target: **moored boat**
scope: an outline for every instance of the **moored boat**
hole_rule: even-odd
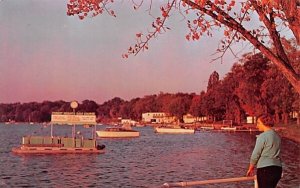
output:
[[[202,126],[198,129],[205,130],[214,130],[215,129],[214,126]]]
[[[221,127],[221,130],[226,131],[236,131],[237,129],[237,127]]]
[[[98,145],[95,136],[95,132],[93,132],[93,138],[89,139],[83,138],[84,137],[76,138],[75,131],[75,124],[80,125],[95,125],[93,130],[96,130],[96,117],[95,113],[85,113],[75,114],[75,108],[77,108],[78,104],[76,101],[71,102],[71,106],[74,110],[73,109],[73,113],[65,112],[53,112],[51,116],[51,136],[24,136],[22,139],[22,144],[18,147],[12,148],[12,153],[23,154],[64,154],[71,153],[75,154],[92,153],[100,154],[104,152],[105,145]],[[73,125],[72,132],[72,137],[67,137],[53,136],[53,124],[66,124]]]
[[[24,136],[22,139],[22,144],[20,147],[16,147],[12,149],[13,154],[14,153],[21,154],[56,154],[79,153],[83,154],[84,153],[95,153],[97,154],[104,153],[104,150],[105,146],[103,145],[97,145],[95,139],[88,139],[68,137],[38,136]]]
[[[154,127],[154,132],[157,133],[161,133],[176,134],[194,134],[195,132],[195,130],[193,129],[185,128],[181,128],[165,127],[156,127],[155,129]]]
[[[139,137],[140,135],[140,133],[139,132],[132,129],[128,129],[121,127],[109,127],[104,130],[102,130],[96,131],[97,136],[101,138],[128,138]]]

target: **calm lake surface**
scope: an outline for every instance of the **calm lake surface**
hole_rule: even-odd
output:
[[[139,187],[156,187],[168,182],[193,181],[221,178],[228,178],[245,176],[250,156],[255,143],[255,134],[245,133],[201,132],[191,135],[167,135],[155,134],[152,127],[133,128],[141,133],[140,138],[128,139],[98,139],[99,143],[106,145],[106,154],[78,154],[28,155],[16,155],[10,152],[12,148],[20,145],[22,135],[50,135],[50,126],[21,124],[15,125],[0,124],[0,187],[101,187],[105,188],[122,187],[134,188]],[[283,176],[278,187],[283,188],[300,188],[300,145],[287,139],[282,139],[282,157],[284,164]],[[252,181],[239,183],[206,185],[201,187],[237,188],[254,187]],[[54,126],[54,135],[71,135],[71,126]],[[91,137],[91,130],[76,125],[76,131],[80,130],[83,135]],[[97,126],[97,129],[104,129],[104,126]]]

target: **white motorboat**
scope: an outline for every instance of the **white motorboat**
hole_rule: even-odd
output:
[[[156,127],[155,129],[154,127],[154,132],[156,133],[177,134],[194,134],[195,132],[195,130],[193,129],[185,128],[181,128],[165,127]]]
[[[128,129],[121,127],[109,127],[104,130],[102,130],[96,131],[97,136],[101,138],[126,138],[139,137],[140,135],[140,133],[139,132],[132,129]]]
[[[237,127],[221,127],[221,130],[226,131],[236,131],[237,129]]]
[[[212,126],[203,126],[201,127],[200,128],[200,129],[205,130],[212,130],[216,129]]]

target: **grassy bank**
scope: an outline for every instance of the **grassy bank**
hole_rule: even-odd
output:
[[[294,124],[289,124],[287,125],[276,125],[275,128],[283,128],[279,131],[278,131],[281,136],[292,140],[298,142],[296,143],[300,143],[300,125]]]

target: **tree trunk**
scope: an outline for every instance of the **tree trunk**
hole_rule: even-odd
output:
[[[275,113],[275,122],[277,125],[280,121],[279,112],[277,110]]]
[[[296,92],[300,94],[300,75],[296,73],[296,72],[291,65],[289,61],[285,58],[275,54],[268,48],[261,43],[257,38],[253,36],[249,30],[247,30],[238,22],[229,15],[214,4],[209,1],[205,2],[213,9],[218,13],[216,13],[210,10],[211,9],[206,9],[205,6],[201,6],[189,0],[183,0],[183,2],[194,8],[204,12],[206,14],[210,16],[214,19],[238,32],[246,38],[253,46],[259,50],[272,62],[273,62],[278,69],[287,79],[292,85],[295,88]],[[277,41],[273,41],[275,46],[277,45],[281,45],[281,43]],[[278,36],[271,36],[271,39],[278,39]],[[273,32],[275,33],[269,33],[270,35],[274,34],[273,35],[277,33],[278,32]],[[257,12],[262,14],[264,13],[262,12]],[[272,23],[271,25],[268,27],[272,27]],[[270,31],[270,28],[267,29]],[[294,1],[296,0],[291,0]]]
[[[236,112],[235,118],[235,122],[239,125],[241,125],[242,124],[241,119],[241,114],[240,110],[236,110],[237,114]]]
[[[286,124],[287,126],[288,122],[288,117],[289,119],[288,114],[289,113],[284,112],[283,115],[284,124]]]
[[[298,111],[297,116],[297,125],[300,125],[300,111]]]
[[[273,62],[280,72],[284,75],[294,88],[296,91],[296,92],[300,94],[300,75],[295,72],[295,71],[288,61],[287,59],[286,62],[283,58],[279,57],[272,52],[271,50],[266,47],[261,43],[247,31],[245,30],[241,30],[240,32],[243,36],[247,38],[249,42],[250,42],[258,49],[272,62]]]

